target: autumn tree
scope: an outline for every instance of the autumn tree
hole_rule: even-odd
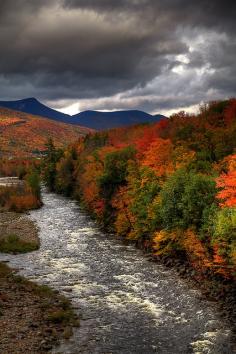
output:
[[[43,166],[43,178],[46,185],[51,191],[55,191],[56,185],[56,164],[59,160],[63,154],[62,150],[58,149],[55,148],[54,144],[52,139],[50,138],[46,144],[46,149],[45,153],[46,155],[44,159]]]
[[[40,181],[40,178],[39,173],[34,167],[27,175],[27,182],[33,194],[33,196],[34,194],[39,201],[41,197]]]
[[[122,186],[126,184],[126,179],[128,171],[127,172],[128,162],[133,159],[134,159],[135,155],[135,151],[133,147],[129,147],[108,153],[105,157],[104,164],[104,169],[103,174],[99,177],[98,181],[99,191],[101,197],[105,202],[105,208],[104,219],[105,223],[110,223],[110,219],[113,217],[112,204],[112,198],[115,192]]]
[[[188,172],[184,169],[179,169],[166,181],[160,194],[161,200],[161,212],[164,228],[171,229],[176,227],[187,228],[193,225],[199,229],[202,224],[204,211],[211,206],[214,201],[216,191],[215,188],[215,183],[213,178],[203,175]]]
[[[73,190],[75,182],[75,177],[74,175],[75,167],[77,159],[77,153],[73,146],[66,151],[65,151],[63,155],[57,163],[56,166],[56,171],[57,175],[56,182],[56,188],[57,192],[62,193],[68,196],[72,195]]]
[[[125,183],[127,172],[128,161],[134,158],[135,154],[135,150],[131,147],[126,148],[109,153],[105,156],[104,167],[104,171],[103,175],[99,179],[99,184],[101,196],[103,196],[106,200],[110,200],[113,194],[117,187]]]
[[[144,153],[143,165],[152,168],[155,172],[157,176],[161,177],[166,175],[172,172],[174,168],[172,160],[171,155],[173,151],[173,145],[169,139],[167,139],[157,138],[150,146],[148,150]]]
[[[212,243],[216,250],[215,254],[216,260],[220,257],[224,260],[226,265],[228,263],[235,266],[234,271],[236,271],[236,208],[229,208],[225,207],[218,211],[214,220],[214,232],[212,240]]]

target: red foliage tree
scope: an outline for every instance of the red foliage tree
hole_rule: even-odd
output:
[[[219,204],[223,207],[236,207],[236,154],[232,155],[228,158],[228,169],[229,169],[227,173],[223,173],[217,180],[217,187],[221,189],[217,195],[217,199],[218,199],[222,202]]]

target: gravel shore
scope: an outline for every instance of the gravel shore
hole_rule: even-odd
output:
[[[38,235],[38,231],[37,227],[33,221],[25,214],[12,212],[8,212],[2,211],[0,214],[0,241],[6,239],[11,235],[15,235],[23,242],[33,243],[39,247],[40,241]]]
[[[9,354],[39,354],[46,353],[51,350],[53,346],[57,345],[59,340],[63,338],[69,338],[72,333],[72,326],[78,325],[78,321],[72,310],[68,301],[56,292],[45,286],[39,286],[19,276],[15,275],[13,271],[4,264],[0,262],[0,353]]]

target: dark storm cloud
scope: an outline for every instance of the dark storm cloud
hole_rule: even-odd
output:
[[[104,109],[137,107],[152,111],[156,109],[168,109],[191,105],[211,95],[231,95],[235,92],[236,86],[232,76],[235,72],[235,54],[236,6],[233,1],[216,0],[212,1],[200,0],[196,2],[185,0],[121,0],[117,1],[105,0],[52,0],[48,1],[0,0],[0,44],[1,48],[0,63],[0,99],[13,99],[33,95],[44,100],[55,101],[55,105],[60,106],[59,100],[81,100],[81,106],[89,107],[89,101],[96,108]],[[102,96],[108,99],[101,100]]]
[[[167,54],[180,53],[185,47],[182,43],[178,43],[171,37],[164,40],[157,34],[154,40],[152,31],[148,28],[137,30],[138,23],[137,18],[130,19],[124,18],[119,23],[91,12],[65,11],[59,6],[59,2],[51,2],[51,7],[45,8],[43,2],[41,7],[35,7],[29,2],[22,2],[22,11],[18,16],[13,10],[13,4],[11,1],[2,8],[8,18],[15,18],[16,22],[9,27],[4,21],[0,29],[0,45],[5,48],[4,55],[0,57],[0,71],[11,79],[13,75],[24,75],[35,80],[35,74],[42,73],[45,86],[50,86],[50,81],[55,80],[54,84],[59,84],[63,78],[64,85],[74,87],[73,82],[76,81],[80,96],[86,93],[89,84],[91,92],[95,91],[92,85],[99,86],[99,94],[105,94],[114,92],[131,87],[138,83],[143,84],[160,71],[165,61],[163,56]],[[19,10],[18,6],[21,1],[17,1],[15,7]]]
[[[103,13],[106,12],[118,14],[123,12],[130,13],[138,12],[145,15],[148,20],[151,18],[156,19],[162,16],[167,16],[171,20],[170,25],[182,24],[184,25],[189,24],[191,27],[197,25],[216,28],[217,27],[223,29],[229,29],[236,28],[236,23],[235,19],[236,13],[236,9],[235,2],[231,0],[221,1],[223,0],[216,0],[212,1],[206,0],[191,1],[185,0],[167,0],[163,1],[159,0],[121,0],[117,1],[105,0],[100,0],[96,1],[92,0],[64,0],[63,3],[65,7],[74,8],[80,8],[89,9]]]

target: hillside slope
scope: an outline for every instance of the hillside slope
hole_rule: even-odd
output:
[[[15,111],[5,108],[0,108],[0,156],[9,157],[17,156],[21,157],[38,156],[45,150],[45,144],[49,138],[52,138],[56,147],[62,147],[78,139],[78,137],[82,136],[91,131],[90,129],[78,126],[71,125],[24,113]]]

